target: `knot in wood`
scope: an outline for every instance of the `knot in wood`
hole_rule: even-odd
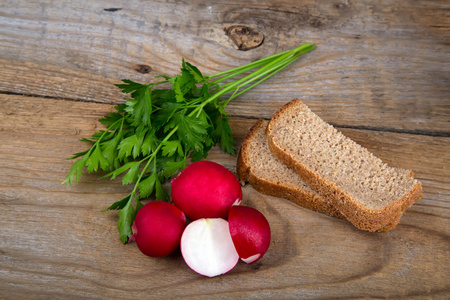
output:
[[[241,25],[234,25],[223,28],[226,34],[236,45],[238,50],[247,51],[255,48],[259,46],[263,43],[264,39],[264,35],[259,31],[253,28],[247,26]]]
[[[146,74],[151,72],[152,70],[153,69],[149,66],[144,64],[138,64],[135,66],[135,70],[140,73],[142,74]]]

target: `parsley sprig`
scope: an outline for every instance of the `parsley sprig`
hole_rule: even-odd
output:
[[[134,184],[132,191],[124,198],[112,204],[107,210],[120,210],[118,225],[121,241],[126,244],[132,232],[131,227],[136,213],[142,206],[141,199],[153,196],[157,199],[170,201],[170,197],[162,185],[165,181],[176,176],[179,171],[186,167],[188,160],[197,161],[207,157],[209,150],[219,142],[223,151],[235,155],[234,141],[228,121],[229,116],[224,109],[230,101],[254,87],[283,69],[303,54],[313,50],[315,46],[307,43],[302,46],[267,57],[240,67],[211,75],[203,75],[198,68],[183,60],[180,74],[171,77],[163,75],[156,76],[160,81],[148,84],[140,84],[127,79],[117,86],[123,93],[131,95],[125,102],[116,106],[115,110],[99,120],[107,128],[93,134],[91,138],[80,139],[92,145],[88,150],[74,154],[70,159],[76,159],[63,183],[71,184],[80,180],[84,167],[88,172],[107,171],[106,177],[114,178],[123,174],[122,185]],[[163,84],[171,85],[171,89],[158,87]]]

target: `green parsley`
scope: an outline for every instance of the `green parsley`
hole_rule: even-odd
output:
[[[122,84],[117,85],[123,93],[131,95],[125,102],[116,106],[114,112],[110,113],[99,120],[107,128],[93,134],[91,138],[80,140],[92,144],[88,150],[74,154],[70,159],[76,159],[63,183],[68,184],[79,181],[84,167],[88,172],[107,171],[106,177],[113,179],[123,174],[122,181],[123,185],[134,184],[133,190],[124,198],[112,204],[107,210],[120,210],[118,225],[121,241],[126,244],[132,232],[131,226],[136,213],[142,206],[141,199],[153,196],[160,200],[170,201],[169,195],[163,187],[165,181],[176,176],[180,170],[186,167],[188,160],[197,161],[207,157],[209,150],[219,142],[224,152],[235,155],[234,141],[228,121],[229,116],[224,109],[230,101],[277,73],[293,62],[301,55],[313,50],[315,46],[307,43],[302,46],[267,57],[240,67],[211,75],[203,75],[198,68],[183,60],[180,74],[171,77],[163,75],[156,76],[160,81],[148,84],[141,84],[125,79]],[[170,84],[171,89],[159,89],[160,84]]]

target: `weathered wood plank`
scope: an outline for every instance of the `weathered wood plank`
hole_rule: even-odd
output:
[[[450,178],[448,145],[450,138],[348,129],[342,131],[392,165],[414,169],[417,178],[424,184],[424,197],[406,212],[399,226],[393,231],[381,234],[359,231],[347,222],[301,208],[285,200],[261,195],[250,186],[244,188],[244,203],[260,210],[267,216],[272,228],[272,244],[264,259],[252,266],[240,263],[229,274],[211,279],[202,278],[187,267],[178,252],[166,258],[154,259],[143,256],[134,243],[122,246],[116,230],[117,212],[100,212],[129,191],[129,187],[122,187],[119,180],[98,179],[98,174],[85,174],[80,183],[71,187],[60,184],[72,162],[64,160],[73,153],[83,149],[83,144],[77,138],[89,136],[101,126],[96,120],[112,109],[112,105],[0,94],[0,133],[2,141],[0,145],[0,211],[0,293],[6,297],[115,298],[143,297],[154,299],[179,297],[190,298],[209,298],[213,297],[234,298],[325,298],[329,296],[345,298],[381,297],[400,298],[429,297],[444,298],[449,295],[450,235]],[[235,133],[238,147],[254,120],[232,118],[230,122]],[[235,170],[235,158],[213,148],[209,158]]]
[[[0,299],[49,298],[173,298],[310,299],[343,298],[448,299],[450,295],[450,111],[450,11],[447,1],[295,1],[291,0],[235,1],[92,1],[22,1],[4,0],[0,5]],[[286,200],[261,195],[248,185],[244,187],[244,203],[263,211],[272,226],[272,243],[266,256],[254,266],[241,263],[228,274],[209,280],[188,269],[178,251],[166,258],[154,259],[143,256],[134,243],[121,245],[117,231],[117,212],[100,212],[128,193],[131,187],[121,185],[120,180],[99,179],[99,174],[84,174],[79,184],[67,186],[61,184],[71,164],[66,158],[86,147],[78,138],[87,137],[102,127],[97,121],[124,97],[114,85],[124,78],[148,83],[159,73],[176,74],[183,56],[209,74],[231,68],[298,45],[304,42],[314,42],[318,48],[275,77],[230,103],[227,109],[238,148],[249,128],[257,118],[269,118],[283,104],[295,97],[302,98],[316,113],[393,166],[412,169],[423,185],[424,196],[405,213],[396,229],[385,234],[358,231],[346,221],[333,218],[298,207]],[[249,51],[238,51],[223,29],[232,25],[247,25],[264,34],[262,45]],[[214,148],[208,157],[234,171],[237,159]]]
[[[125,7],[121,1],[79,1],[70,3],[35,1],[9,1],[3,2],[0,22],[0,58],[1,74],[0,91],[108,103],[118,103],[122,96],[113,84],[124,77],[145,82],[153,80],[153,76],[160,73],[173,74],[177,72],[181,58],[184,57],[209,73],[236,66],[295,46],[307,41],[318,44],[317,49],[290,68],[251,92],[230,104],[229,112],[236,116],[269,118],[277,108],[290,99],[297,97],[301,98],[331,123],[342,126],[364,127],[448,135],[450,107],[449,39],[450,17],[444,1],[389,1],[381,3],[344,1],[333,3],[326,1],[261,1],[249,3],[243,8],[241,1],[230,1],[217,3],[197,2],[193,4],[165,1],[154,1],[144,4],[136,0],[128,1]],[[224,26],[246,23],[266,35],[262,46],[246,52],[236,50],[224,31]]]

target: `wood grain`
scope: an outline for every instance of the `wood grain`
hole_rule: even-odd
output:
[[[148,299],[348,299],[371,298],[411,299],[450,299],[450,42],[450,11],[447,1],[345,1],[281,0],[243,1],[118,1],[4,0],[0,5],[0,299],[70,299],[74,298],[111,299],[143,298]],[[122,186],[120,180],[100,179],[101,174],[84,174],[79,184],[71,186],[61,185],[72,162],[65,159],[87,147],[79,140],[102,128],[97,119],[111,111],[124,97],[114,85],[124,78],[150,83],[158,73],[176,74],[183,56],[206,73],[222,71],[304,43],[316,43],[317,49],[301,58],[293,65],[253,90],[232,101],[227,108],[238,149],[250,126],[259,118],[269,119],[280,106],[294,98],[301,98],[313,111],[392,166],[411,169],[423,184],[424,196],[405,213],[396,229],[385,233],[371,233],[360,231],[347,222],[304,209],[286,200],[262,195],[248,185],[244,186],[244,203],[263,212],[271,224],[272,240],[268,253],[254,265],[239,264],[230,273],[214,278],[201,277],[187,267],[178,251],[167,257],[155,259],[143,256],[134,243],[122,246],[117,233],[117,212],[100,212],[130,191],[131,186]],[[260,47],[241,52],[223,29],[234,25],[249,26],[265,35]],[[236,158],[223,153],[216,146],[207,157],[235,172]]]
[[[190,5],[176,2],[156,1],[146,6],[135,0],[128,1],[125,8],[121,2],[83,1],[69,4],[56,1],[51,4],[31,1],[17,7],[16,1],[6,1],[1,12],[0,46],[2,75],[0,91],[109,103],[117,103],[122,97],[113,84],[124,78],[148,82],[158,73],[173,74],[177,72],[182,56],[198,66],[206,73],[221,71],[307,42],[316,43],[318,49],[272,80],[230,104],[229,113],[245,116],[269,118],[288,99],[300,97],[332,124],[403,130],[445,133],[450,131],[448,119],[450,104],[448,96],[443,103],[441,95],[450,94],[449,34],[450,16],[442,1],[390,1],[378,4],[369,1],[365,3],[317,1],[303,1],[301,5],[291,1],[261,1],[250,3],[243,8],[240,1],[231,1],[215,4],[200,1]],[[254,27],[266,36],[263,45],[251,51],[237,51],[223,29],[228,25],[242,23]],[[148,66],[149,73],[141,74],[142,65]],[[110,6],[123,8],[115,11],[108,10]],[[425,110],[429,118],[422,118]]]

